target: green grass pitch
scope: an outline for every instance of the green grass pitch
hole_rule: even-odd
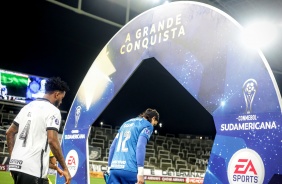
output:
[[[10,177],[10,172],[0,171],[0,184],[13,184],[13,180],[11,176]],[[90,183],[93,184],[105,184],[105,183],[104,179],[98,178],[90,178]],[[150,181],[146,181],[146,184],[159,184],[163,183],[168,184],[179,184],[181,183],[175,182],[164,182]],[[53,175],[49,176],[49,177],[53,184],[55,184],[55,175]]]

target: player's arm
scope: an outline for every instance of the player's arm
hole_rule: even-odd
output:
[[[56,170],[60,176],[63,176],[63,172],[57,165],[57,161],[55,157],[56,156],[51,156],[49,162],[49,168]]]
[[[113,157],[115,149],[117,142],[117,140],[118,134],[113,141],[110,147],[108,161],[108,168],[106,172],[104,172],[104,179],[107,184],[108,182],[108,181],[110,173],[111,164]]]
[[[113,141],[110,147],[109,154],[108,163],[108,167],[112,166],[111,165],[112,160],[114,153],[115,148],[117,143],[117,140],[118,134],[115,139]]]
[[[16,134],[18,133],[18,123],[17,123],[14,121],[6,132],[6,136],[8,151],[10,156],[11,156],[15,141]]]
[[[136,153],[137,167],[138,165],[138,172],[137,177],[138,181],[137,183],[139,184],[143,184],[144,182],[144,165],[146,152],[147,138],[144,136],[139,136],[137,144]]]
[[[63,155],[61,149],[60,144],[58,138],[58,132],[55,130],[47,130],[48,140],[49,145],[51,150],[53,154],[60,164],[65,171],[67,168]]]
[[[63,175],[65,176],[67,184],[70,183],[71,179],[71,177],[65,162],[64,157],[62,153],[62,152],[58,138],[58,132],[56,130],[52,129],[48,129],[47,131],[48,141],[50,148],[53,154],[58,161],[61,166],[63,170]]]
[[[56,159],[53,155],[51,158],[50,156],[49,164],[49,168],[56,170],[57,168],[56,163]]]

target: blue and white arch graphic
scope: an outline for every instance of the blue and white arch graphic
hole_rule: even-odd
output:
[[[62,141],[62,148],[65,157],[72,149],[77,152],[79,162],[66,160],[71,168],[78,168],[73,177],[72,183],[89,183],[87,141],[89,129],[93,123],[108,105],[144,59],[153,57],[213,116],[216,128],[216,135],[204,181],[204,183],[244,183],[246,178],[252,178],[254,183],[266,183],[270,181],[273,175],[281,172],[282,162],[281,155],[282,151],[281,142],[282,138],[281,129],[281,103],[280,94],[273,74],[264,56],[260,50],[248,48],[242,38],[243,30],[237,22],[225,13],[211,6],[199,2],[176,2],[160,6],[144,12],[124,26],[108,43],[96,58],[84,79],[77,93],[72,105],[67,119]],[[237,151],[247,148],[252,151],[240,151],[236,157],[232,157]],[[57,183],[63,183],[63,178],[57,177]],[[261,157],[253,159],[253,155]],[[264,168],[257,168],[263,164]],[[77,162],[79,167],[74,167]]]

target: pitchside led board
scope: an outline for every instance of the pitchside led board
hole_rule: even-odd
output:
[[[143,60],[154,57],[209,113],[213,116],[217,132],[203,183],[209,184],[218,183],[226,184],[253,183],[260,184],[269,182],[273,176],[281,173],[282,167],[281,98],[279,90],[272,72],[264,56],[260,50],[247,47],[242,36],[244,30],[235,20],[223,12],[211,6],[196,2],[180,1],[159,6],[142,13],[127,24],[110,40],[97,57],[86,75],[77,93],[70,110],[63,135],[62,146],[67,165],[73,178],[71,184],[90,184],[88,165],[88,136],[91,125],[103,111],[142,62]],[[64,179],[57,176],[57,183],[64,183]]]

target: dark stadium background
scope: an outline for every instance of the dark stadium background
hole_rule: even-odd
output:
[[[67,95],[61,107],[62,110],[68,111],[79,87],[86,73],[94,60],[106,43],[113,37],[120,27],[75,12],[44,0],[30,1],[6,1],[1,4],[1,42],[0,68],[46,77],[59,76],[67,82],[72,90]],[[180,84],[153,59],[149,59],[141,65],[115,98],[100,116],[94,124],[98,127],[100,121],[114,126],[119,125],[125,120],[136,116],[148,107],[156,108],[160,113],[163,128],[157,128],[161,134],[170,133],[178,133],[197,134],[215,136],[215,129],[212,117]],[[267,18],[279,24],[279,36],[273,46],[262,51],[271,66],[281,92],[282,82],[282,12],[282,2],[277,0],[203,0],[200,1],[214,6],[224,11],[233,17],[243,26],[255,18]],[[130,20],[140,13],[156,5],[149,4],[150,0],[138,1],[131,1],[128,18],[126,12],[127,0],[82,0],[82,9],[90,13],[124,26],[126,19]],[[62,0],[58,1],[64,3],[77,8],[78,0],[71,1]],[[139,88],[141,84],[146,87]]]

